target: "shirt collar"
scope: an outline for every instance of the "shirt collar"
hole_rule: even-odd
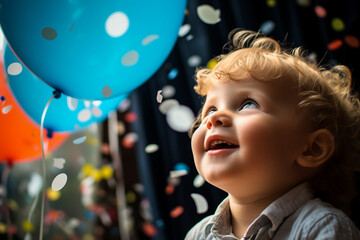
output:
[[[269,237],[273,237],[274,234],[285,218],[290,215],[303,205],[310,200],[314,198],[314,194],[310,187],[309,183],[302,183],[285,194],[276,200],[267,207],[252,223],[248,228],[244,236],[246,239],[257,233],[259,229],[267,225],[272,225],[268,231]],[[226,235],[232,235],[232,229],[230,224],[231,218],[229,203],[229,197],[226,197],[220,204],[216,210],[215,213],[207,225],[206,228],[207,233],[213,232],[212,233],[220,238]]]

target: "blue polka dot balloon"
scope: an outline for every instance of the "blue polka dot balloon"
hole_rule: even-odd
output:
[[[104,1],[92,0],[0,0],[0,23],[5,36],[12,50],[27,68],[44,82],[63,93],[74,98],[90,100],[99,100],[116,97],[124,93],[128,93],[142,84],[153,75],[165,60],[175,44],[185,11],[186,0],[138,0],[134,1],[126,0],[108,0]]]

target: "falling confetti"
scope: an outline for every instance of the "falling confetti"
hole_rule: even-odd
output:
[[[211,24],[215,24],[221,21],[220,15],[221,13],[219,9],[214,9],[212,6],[205,4],[197,7],[197,13],[199,17],[204,23]]]
[[[201,195],[196,193],[192,193],[191,196],[192,197],[194,201],[196,206],[197,212],[199,214],[205,213],[208,209],[208,203],[206,199]]]
[[[158,151],[159,147],[157,144],[150,144],[145,147],[145,152],[148,153],[153,153],[157,151]]]
[[[130,108],[131,102],[129,99],[126,99],[122,101],[118,108],[118,109],[120,112],[124,112],[126,111]]]
[[[60,191],[55,191],[50,188],[47,191],[47,196],[49,200],[54,201],[58,200],[59,199],[61,194]]]
[[[178,178],[184,176],[188,174],[188,171],[186,170],[172,170],[174,171],[170,171],[170,178]]]
[[[219,60],[214,59],[210,59],[212,60],[209,60],[207,64],[207,68],[212,69],[217,65],[218,61]]]
[[[98,118],[102,116],[103,114],[102,110],[99,108],[95,106],[93,107],[92,107],[91,111],[93,116]]]
[[[200,175],[198,175],[194,178],[193,185],[194,187],[199,188],[204,185],[205,181]]]
[[[100,171],[102,178],[107,180],[108,179],[112,178],[114,174],[114,172],[113,168],[109,165],[105,165],[101,167]]]
[[[157,231],[156,227],[152,224],[148,222],[144,223],[143,223],[142,227],[144,234],[151,238],[156,236],[157,232]]]
[[[44,39],[49,40],[53,40],[57,37],[57,33],[56,30],[50,27],[45,27],[47,28],[42,29],[41,34]]]
[[[343,31],[345,29],[345,25],[342,19],[338,18],[333,18],[331,22],[331,25],[334,30],[338,32]]]
[[[169,98],[174,97],[175,93],[176,93],[176,89],[172,86],[171,85],[168,85],[164,86],[162,90],[162,94],[165,98]]]
[[[175,207],[172,211],[171,209],[170,215],[172,218],[176,218],[180,216],[184,211],[184,208],[182,206],[179,206]]]
[[[169,72],[167,77],[172,80],[173,79],[175,79],[176,78],[178,74],[178,70],[176,68],[172,68],[174,69],[170,69],[172,70]]]
[[[82,122],[86,122],[90,120],[92,115],[91,112],[91,110],[89,109],[84,109],[80,111],[77,116],[78,121]]]
[[[190,108],[186,106],[182,105],[176,107],[172,107],[167,113],[166,117],[168,125],[174,130],[178,132],[187,132],[190,128],[195,118],[194,114]]]
[[[123,139],[122,144],[124,147],[128,148],[132,148],[137,141],[138,139],[138,135],[136,133],[132,132],[131,132],[127,134],[126,134]]]
[[[59,169],[63,169],[64,165],[66,161],[64,158],[54,158],[53,165],[54,167]]]
[[[32,173],[30,179],[27,189],[28,194],[32,197],[35,197],[40,191],[43,185],[43,181],[41,175],[37,173]]]
[[[179,37],[183,37],[189,33],[191,29],[191,25],[187,24],[185,24],[181,26],[179,30],[178,35]]]
[[[7,229],[7,225],[5,223],[1,223],[0,221],[0,234],[2,234],[6,233]]]
[[[302,7],[309,7],[311,5],[311,1],[309,0],[297,0],[298,5]]]
[[[327,12],[325,8],[322,6],[318,5],[314,8],[316,15],[320,18],[325,18],[327,14]]]
[[[16,62],[12,63],[8,66],[7,71],[8,74],[11,75],[17,75],[21,73],[22,71],[22,65],[20,63]]]
[[[54,178],[52,182],[51,189],[54,191],[58,191],[62,189],[65,185],[67,181],[67,177],[68,178],[66,174],[65,173],[61,173],[59,174]]]
[[[144,39],[142,41],[142,45],[147,45],[159,38],[159,36],[157,35],[150,35],[148,36]]]
[[[130,51],[124,55],[121,61],[121,63],[125,66],[132,66],[136,64],[139,58],[139,55],[137,51],[133,50],[131,51]]]
[[[105,26],[106,32],[112,37],[119,37],[126,33],[128,29],[129,25],[129,20],[126,14],[122,12],[116,12],[112,14],[111,14],[106,21]]]
[[[111,96],[113,93],[113,92],[109,86],[107,84],[102,90],[101,92],[103,96],[107,97],[107,98]]]
[[[165,193],[168,195],[169,195],[173,194],[175,190],[175,186],[174,185],[169,183],[169,185],[168,183],[165,189]]]
[[[5,114],[9,113],[12,108],[12,105],[7,105],[9,106],[4,106],[6,107],[2,108],[2,113]]]
[[[86,141],[87,137],[88,136],[83,136],[74,140],[73,141],[74,144],[80,144]]]
[[[30,221],[26,220],[22,222],[22,227],[25,232],[32,232],[34,230],[34,226]]]
[[[350,47],[355,48],[359,48],[360,44],[359,39],[356,37],[352,35],[346,35],[344,38],[344,40]]]
[[[189,41],[193,39],[195,37],[192,35],[188,35],[186,38],[187,41]]]
[[[167,114],[169,111],[171,109],[175,107],[176,107],[180,106],[179,102],[175,99],[169,99],[164,101],[159,105],[159,109],[162,114]]]
[[[129,191],[126,195],[126,199],[127,203],[131,203],[130,204],[135,202],[137,198],[135,193],[133,191]]]
[[[274,30],[275,26],[275,23],[273,21],[269,20],[267,21],[266,21],[260,26],[260,30],[263,34],[267,35],[265,34],[269,34]]]
[[[131,123],[135,122],[136,121],[138,117],[136,113],[134,112],[129,112],[125,114],[124,119],[126,122]]]
[[[199,65],[200,65],[202,60],[200,56],[196,55],[192,56],[188,59],[188,61],[187,62],[190,67],[195,67]]]
[[[276,0],[267,0],[266,3],[269,7],[273,7],[276,6]]]
[[[188,172],[190,172],[190,168],[189,167],[186,163],[180,162],[181,163],[177,163],[174,167],[175,170],[184,170]]]
[[[343,44],[343,42],[339,39],[335,39],[337,40],[334,40],[328,44],[328,49],[331,50],[336,50],[340,48]]]
[[[74,98],[68,96],[67,99],[67,104],[68,108],[72,111],[75,111],[77,108],[78,104],[78,100]]]
[[[158,103],[161,103],[163,99],[163,98],[162,94],[161,96],[162,90],[158,90],[157,93],[156,99]]]

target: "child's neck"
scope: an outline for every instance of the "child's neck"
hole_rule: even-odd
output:
[[[260,215],[263,210],[275,200],[277,199],[277,196],[272,196],[271,198],[261,199],[253,202],[245,203],[242,202],[230,195],[230,202],[231,220],[232,230],[234,235],[239,238],[243,237],[250,224]]]

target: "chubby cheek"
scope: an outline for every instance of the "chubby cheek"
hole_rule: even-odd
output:
[[[205,151],[204,146],[205,133],[201,127],[199,127],[194,133],[191,140],[191,144],[194,160],[196,168],[200,175],[201,175],[201,159]]]

